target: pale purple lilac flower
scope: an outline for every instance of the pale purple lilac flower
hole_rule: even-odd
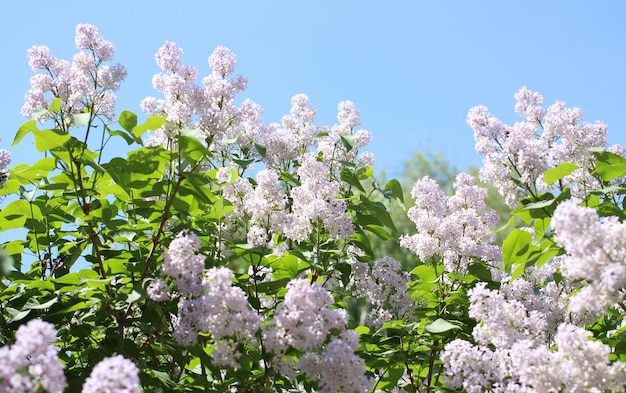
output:
[[[515,111],[526,119],[511,126],[506,125],[489,113],[486,107],[480,105],[469,110],[467,122],[474,131],[476,151],[483,156],[483,167],[480,172],[481,180],[494,185],[510,206],[515,206],[520,197],[551,191],[558,191],[566,186],[571,187],[573,196],[584,197],[589,190],[601,186],[590,174],[593,168],[594,156],[586,149],[593,147],[607,148],[607,125],[601,122],[590,123],[583,121],[581,108],[567,108],[562,101],[557,101],[546,109],[542,108],[543,98],[539,93],[531,91],[524,87],[515,94],[516,103]],[[543,172],[564,162],[574,163],[580,167],[557,184],[547,185],[543,177]],[[516,181],[525,184],[522,188]]]
[[[183,345],[195,345],[198,341],[198,334],[202,332],[209,333],[216,345],[217,352],[214,361],[216,365],[228,366],[238,368],[236,361],[240,355],[236,345],[232,344],[230,339],[240,342],[244,340],[252,340],[260,328],[261,318],[256,312],[250,309],[246,295],[241,288],[233,285],[234,275],[230,269],[222,267],[223,268],[212,268],[204,272],[202,281],[203,293],[197,296],[181,298],[178,307],[178,313],[174,319],[174,338]]]
[[[386,322],[401,319],[409,322],[415,319],[412,313],[417,301],[413,300],[407,290],[407,284],[411,279],[410,274],[403,271],[400,262],[390,257],[386,256],[373,262],[371,267],[365,262],[352,261],[352,284],[354,288],[354,296],[365,299],[372,307],[365,322],[369,326],[378,329]]]
[[[269,349],[279,354],[283,353],[290,347],[303,351],[322,346],[326,341],[331,331],[335,329],[344,330],[348,322],[348,313],[342,309],[333,309],[334,300],[329,292],[323,288],[321,283],[310,283],[310,280],[297,278],[290,281],[287,285],[287,292],[283,302],[277,307],[274,318],[265,331],[265,342]]]
[[[181,293],[188,294],[198,294],[202,292],[203,288],[201,283],[205,257],[197,253],[200,249],[201,243],[200,239],[193,232],[187,231],[181,231],[170,244],[168,250],[165,254],[163,263],[161,267],[162,273],[172,278],[178,289]]]
[[[11,155],[10,151],[4,149],[0,149],[0,187],[5,184],[6,181],[8,177],[8,171],[7,167],[8,167],[11,161]]]
[[[346,239],[354,233],[354,228],[350,217],[347,212],[347,205],[345,200],[340,199],[340,185],[337,181],[328,179],[329,170],[323,162],[317,160],[315,154],[307,153],[301,159],[301,165],[297,171],[301,184],[292,189],[290,195],[293,201],[291,213],[289,217],[290,222],[285,229],[285,236],[295,241],[303,241],[307,239],[314,229],[314,224],[321,221],[324,228],[332,239],[337,240]]]
[[[126,359],[121,355],[106,358],[98,363],[94,368],[82,387],[82,393],[138,393],[143,391],[140,385],[139,374],[139,368],[130,360]]]
[[[318,381],[320,393],[333,393],[337,392],[352,393],[365,393],[370,391],[372,382],[365,374],[365,361],[354,353],[359,343],[359,336],[353,331],[345,331],[338,337],[333,337],[321,353],[309,352],[298,361],[297,367],[312,379]]]
[[[149,298],[157,302],[164,302],[170,299],[172,295],[172,291],[171,288],[163,278],[157,278],[148,285],[147,292]]]
[[[555,232],[555,241],[564,248],[567,254],[562,260],[562,274],[571,280],[580,279],[585,280],[586,285],[571,298],[571,307],[573,311],[590,314],[597,317],[616,304],[623,300],[626,283],[626,225],[615,217],[599,217],[595,209],[578,206],[574,201],[566,201],[558,205],[551,223]]]
[[[71,127],[73,123],[73,115],[81,113],[85,110],[91,111],[93,117],[101,116],[110,121],[114,118],[115,100],[115,93],[127,74],[126,69],[120,64],[110,65],[104,64],[113,59],[114,45],[100,37],[95,26],[87,24],[79,24],[76,29],[76,45],[79,50],[74,56],[71,64],[65,60],[58,59],[51,54],[46,46],[34,46],[28,50],[29,65],[33,71],[44,71],[34,75],[31,79],[31,88],[26,95],[22,111],[25,116],[32,116],[36,110],[48,109],[54,97],[59,97],[62,101],[61,111],[57,113],[48,113],[41,116],[40,120],[52,119],[66,127]]]
[[[153,76],[153,87],[163,94],[163,98],[146,97],[141,104],[142,110],[149,115],[166,116],[166,124],[157,131],[169,138],[175,138],[182,129],[199,129],[203,138],[212,138],[216,150],[228,150],[230,145],[223,143],[223,139],[235,139],[245,126],[260,119],[253,111],[260,111],[248,101],[240,110],[234,103],[237,94],[245,90],[247,82],[242,76],[232,77],[235,63],[234,54],[224,47],[217,47],[209,59],[209,64],[213,69],[212,73],[204,78],[198,83],[198,72],[196,68],[182,63],[181,58],[183,50],[174,43],[167,41],[156,54],[155,59],[163,72]],[[253,133],[262,125],[256,124],[249,131]],[[150,139],[151,146],[157,143],[159,139]]]
[[[399,241],[402,246],[412,251],[423,260],[436,256],[442,258],[447,271],[464,274],[474,259],[478,258],[495,268],[500,262],[500,250],[491,243],[495,235],[488,235],[492,227],[497,221],[497,214],[486,206],[485,199],[487,195],[486,189],[476,186],[473,177],[461,172],[456,178],[454,184],[456,195],[446,197],[435,181],[427,177],[418,180],[414,186],[411,193],[416,205],[410,209],[407,217],[416,224],[417,233],[412,235],[403,235]]]
[[[550,392],[554,391],[573,392],[580,392],[623,391],[626,386],[626,365],[621,362],[610,362],[611,347],[597,341],[591,340],[592,333],[580,327],[568,324],[560,324],[554,339],[557,350],[550,350],[543,346],[533,346],[529,341],[522,341],[512,347],[512,362],[521,382],[532,387],[538,392]]]
[[[0,348],[0,392],[30,393],[36,391],[40,387],[50,393],[62,393],[66,385],[66,379],[63,373],[63,367],[58,356],[58,351],[54,344],[57,340],[56,331],[53,325],[38,319],[33,319],[26,324],[20,326],[16,332],[16,340],[13,345]]]

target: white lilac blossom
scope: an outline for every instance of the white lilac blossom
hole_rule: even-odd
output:
[[[209,333],[217,346],[215,364],[233,366],[240,355],[236,346],[229,342],[230,337],[237,340],[250,340],[254,337],[260,326],[261,320],[260,316],[249,308],[247,297],[241,288],[233,285],[234,275],[230,269],[222,267],[223,268],[212,268],[204,272],[202,283],[203,292],[199,296],[183,298],[179,301],[178,314],[174,319],[174,338],[183,345],[195,345],[198,341],[198,333],[202,332]]]
[[[371,165],[374,160],[374,155],[370,152],[363,152],[364,156],[358,156],[359,150],[369,144],[373,138],[369,131],[362,129],[354,130],[360,123],[360,114],[351,101],[343,101],[338,104],[338,116],[339,124],[334,125],[326,135],[318,138],[317,150],[321,155],[323,160],[331,167],[333,161],[338,162],[344,161],[357,163],[358,167],[365,167]],[[348,138],[352,144],[351,148],[347,148],[342,138]]]
[[[213,136],[219,144],[223,137],[230,138],[236,137],[236,131],[229,131],[229,122],[236,117],[237,111],[234,101],[237,95],[246,89],[247,81],[244,77],[240,76],[233,77],[232,74],[236,63],[235,56],[228,48],[222,46],[218,46],[209,58],[209,64],[213,70],[210,75],[202,79],[203,92],[201,102],[198,103],[199,126],[205,136]]]
[[[532,301],[526,303],[506,294],[506,290],[492,290],[486,288],[486,283],[480,283],[468,292],[470,300],[469,316],[480,323],[475,326],[472,334],[477,343],[484,345],[493,345],[498,348],[509,348],[516,342],[522,340],[529,340],[534,343],[544,343],[550,333],[545,313],[540,310],[525,307],[528,303],[532,304]],[[522,289],[524,293],[520,297],[538,297],[537,302],[541,301],[540,297],[517,284],[517,289]]]
[[[11,161],[11,154],[8,150],[2,149],[0,149],[0,187],[2,187],[6,181],[8,177],[8,172],[7,168],[9,165]]]
[[[223,196],[232,203],[235,208],[227,217],[226,221],[228,234],[235,237],[246,222],[248,226],[246,233],[247,241],[256,246],[271,246],[273,242],[273,235],[282,233],[288,225],[289,216],[286,212],[287,195],[280,185],[278,175],[274,170],[264,169],[257,173],[256,180],[256,185],[254,189],[249,180],[240,177],[230,184],[226,184],[223,189]],[[218,180],[227,183],[230,171],[226,168],[221,168],[218,172]]]
[[[329,292],[323,288],[321,283],[310,283],[310,280],[299,278],[290,281],[287,285],[287,291],[283,302],[276,309],[275,315],[265,332],[265,342],[269,349],[279,354],[284,353],[289,346],[302,351],[322,346],[333,329],[342,330],[346,328],[348,321],[348,313],[342,309],[333,309],[334,300]]]
[[[226,217],[224,225],[224,231],[232,237],[240,237],[247,236],[244,230],[245,226],[243,224],[247,217],[247,214],[244,208],[247,199],[249,199],[254,191],[252,184],[247,178],[238,177],[232,182],[231,178],[236,173],[236,169],[231,167],[220,167],[217,172],[216,177],[219,182],[224,184],[222,191],[222,195],[233,205],[233,209]]]
[[[588,340],[591,334],[571,323],[583,323],[583,318],[568,309],[568,295],[577,285],[566,279],[555,282],[552,275],[562,266],[564,258],[558,257],[553,262],[538,269],[534,268],[529,269],[529,279],[519,278],[511,282],[507,279],[503,280],[499,290],[489,289],[481,282],[468,292],[470,302],[469,316],[478,322],[471,333],[476,343],[457,339],[446,345],[441,357],[445,370],[444,374],[448,388],[464,388],[469,392],[550,392],[554,391],[577,392],[587,392],[602,386],[613,386],[622,391],[625,380],[621,363],[612,364],[609,360],[610,348],[601,343]]]
[[[624,297],[623,290],[626,286],[626,224],[619,221],[617,217],[599,217],[595,209],[578,206],[574,201],[566,201],[558,205],[551,223],[555,232],[555,241],[565,249],[566,255],[562,260],[562,275],[572,280],[581,279],[588,283],[579,292],[575,293],[571,300],[571,310],[579,312],[587,312],[598,317],[609,308],[622,301]]]
[[[472,176],[461,172],[454,181],[455,195],[446,197],[435,181],[426,176],[416,182],[411,193],[416,205],[409,210],[408,216],[416,225],[417,233],[413,235],[403,235],[400,240],[402,246],[412,251],[424,260],[437,255],[442,257],[446,270],[464,274],[475,257],[494,267],[500,262],[500,253],[497,247],[491,244],[495,235],[488,235],[490,229],[497,221],[496,213],[487,207],[485,201],[487,190],[477,186]]]
[[[310,106],[308,97],[304,94],[299,94],[292,97],[290,113],[282,118],[281,123],[271,123],[264,127],[262,132],[257,138],[258,143],[264,146],[266,150],[263,160],[269,168],[284,168],[288,166],[290,162],[297,158],[303,153],[309,150],[316,142],[316,137],[323,129],[314,123],[317,108]]]
[[[365,374],[364,361],[354,353],[360,339],[355,332],[346,330],[349,316],[345,310],[332,308],[334,301],[331,295],[319,282],[311,283],[309,279],[298,278],[290,281],[287,285],[287,292],[283,301],[276,309],[274,317],[264,329],[264,341],[267,348],[274,353],[275,365],[287,378],[295,378],[298,372],[303,372],[311,379],[318,382],[320,392],[367,392],[371,384]],[[286,355],[290,348],[303,352],[298,361]]]
[[[447,387],[452,388],[458,388],[463,387],[469,393],[485,393],[494,381],[500,380],[500,371],[502,368],[502,362],[497,361],[497,355],[486,346],[474,345],[467,341],[459,339],[456,339],[446,345],[444,350],[440,356],[445,368],[444,376]]]
[[[298,169],[297,173],[300,179],[300,185],[293,188],[290,195],[293,201],[289,222],[285,229],[285,236],[295,241],[302,241],[307,239],[314,229],[314,223],[321,222],[331,238],[335,240],[345,239],[353,234],[354,228],[350,217],[347,212],[347,205],[345,200],[340,199],[340,184],[336,181],[327,179],[328,173],[328,167],[322,162],[317,160],[315,155],[310,152],[302,156],[301,165]]]
[[[58,351],[54,344],[57,340],[55,326],[39,319],[33,319],[26,324],[20,326],[16,332],[16,340],[13,345],[0,348],[0,391],[4,392],[27,393],[37,391],[39,386],[48,393],[62,393],[66,385],[66,381],[63,371],[63,367],[58,357]]]
[[[118,354],[117,356],[106,358],[98,363],[94,368],[84,384],[81,393],[138,393],[143,391],[140,385],[139,374],[139,370],[133,362]]]
[[[156,279],[152,281],[149,285],[147,289],[147,293],[149,298],[157,302],[163,302],[169,300],[171,297],[172,292],[171,288],[164,279],[160,278],[156,278]]]
[[[241,116],[234,102],[236,96],[246,88],[247,81],[241,76],[231,77],[236,63],[234,54],[227,48],[218,46],[209,58],[209,64],[213,69],[211,74],[203,78],[200,85],[198,81],[198,72],[196,68],[182,63],[181,58],[183,50],[174,43],[167,41],[156,53],[155,60],[163,72],[153,76],[153,87],[163,94],[164,98],[146,97],[141,104],[142,111],[150,115],[166,116],[166,124],[158,130],[158,137],[150,137],[150,145],[155,145],[165,137],[172,138],[181,130],[187,128],[199,128],[203,137],[213,139],[216,148],[225,149],[221,142],[225,138],[229,139],[235,137],[242,129],[240,123],[244,125],[243,130],[253,122],[255,126],[250,128],[252,132],[260,127],[259,107],[247,101],[241,110]]]
[[[278,175],[275,171],[265,169],[258,172],[256,178],[257,185],[253,192],[249,194],[244,200],[243,206],[244,210],[250,217],[249,225],[251,226],[248,232],[248,242],[256,246],[269,246],[272,240],[271,235],[278,233],[283,232],[287,224],[288,216],[285,211],[287,202],[287,197],[285,191],[280,187]]]
[[[611,353],[611,348],[603,343],[591,340],[592,333],[580,327],[568,324],[561,324],[556,333],[554,340],[557,349],[552,351],[543,346],[533,346],[527,341],[522,341],[513,346],[511,360],[521,383],[532,387],[538,392],[551,392],[555,391],[580,392],[623,391],[626,386],[626,365],[621,362],[613,362],[609,360]]]
[[[355,289],[354,296],[366,299],[372,307],[365,322],[369,326],[378,329],[386,322],[401,319],[411,322],[414,318],[412,311],[416,305],[407,290],[407,284],[411,279],[409,273],[403,271],[400,262],[390,257],[386,256],[373,262],[371,269],[366,262],[352,261],[352,283]]]
[[[58,59],[52,55],[46,46],[35,46],[27,50],[29,65],[33,71],[44,71],[34,75],[31,79],[31,88],[25,96],[25,102],[22,108],[22,114],[29,117],[37,110],[49,108],[53,98],[60,98],[62,102],[61,110],[57,112],[51,112],[41,116],[39,120],[53,119],[67,126],[73,124],[73,115],[87,110],[91,112],[93,116],[102,116],[110,120],[114,118],[115,98],[114,92],[118,90],[127,73],[125,68],[120,64],[111,65],[105,64],[113,59],[114,49],[113,44],[99,36],[96,26],[88,24],[79,24],[76,29],[76,46],[79,51],[73,58],[71,64],[65,60]]]
[[[162,136],[172,137],[171,128],[192,127],[194,107],[201,94],[201,90],[197,85],[197,68],[183,64],[180,58],[184,51],[174,43],[167,40],[155,55],[156,64],[165,72],[154,75],[152,82],[154,89],[163,93],[164,99],[148,97],[141,101],[141,107],[144,112],[151,115],[160,115],[166,117],[166,125],[157,130],[159,137],[150,139],[150,145],[155,145]]]
[[[483,156],[483,167],[480,172],[481,180],[494,185],[510,206],[516,205],[520,197],[535,193],[558,190],[556,184],[548,186],[543,179],[543,171],[565,162],[573,163],[581,167],[561,180],[561,184],[571,186],[572,194],[582,197],[586,190],[600,185],[589,175],[593,167],[594,156],[585,148],[597,147],[607,148],[607,125],[601,122],[590,123],[583,121],[581,108],[567,108],[562,101],[557,101],[546,109],[542,108],[543,98],[539,93],[531,91],[524,87],[515,94],[516,103],[515,111],[526,119],[511,126],[503,123],[489,113],[487,107],[479,106],[470,109],[466,121],[474,131],[476,151]],[[521,188],[516,182],[522,182],[527,189]]]
[[[319,388],[318,392],[323,393],[333,393],[337,392],[352,393],[364,393],[369,392],[372,384],[370,380],[365,374],[365,362],[358,356],[354,352],[358,345],[359,341],[358,335],[353,331],[345,331],[338,337],[333,337],[321,353],[310,352],[306,354],[298,361],[297,366],[301,370],[312,379],[318,381]]]
[[[201,241],[194,233],[185,230],[179,233],[176,237],[170,244],[168,251],[164,254],[164,260],[161,269],[162,273],[172,278],[178,289],[181,293],[190,294],[196,294],[201,293],[203,288],[201,284],[205,258],[201,255],[197,253],[201,245]]]

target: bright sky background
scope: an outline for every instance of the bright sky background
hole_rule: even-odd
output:
[[[373,132],[374,139],[369,149],[377,155],[376,169],[386,168],[389,175],[397,175],[404,161],[416,150],[442,151],[459,168],[480,164],[481,159],[474,151],[473,132],[465,122],[468,109],[481,103],[504,122],[512,123],[520,119],[514,112],[513,94],[523,86],[542,93],[548,105],[560,98],[569,106],[582,107],[586,121],[601,120],[609,124],[609,143],[626,142],[626,1],[417,1],[225,1],[75,1],[15,1],[4,7],[0,32],[4,48],[0,68],[2,136],[0,147],[14,151],[13,165],[32,160],[36,151],[29,136],[17,149],[9,147],[16,130],[26,120],[19,114],[32,72],[26,61],[26,50],[33,45],[46,44],[55,56],[69,60],[76,51],[74,44],[75,25],[88,22],[97,26],[101,36],[117,45],[115,61],[126,65],[129,74],[118,95],[118,113],[125,108],[141,115],[139,103],[144,96],[158,96],[151,86],[152,75],[158,71],[153,55],[166,40],[174,41],[185,50],[183,62],[197,67],[201,78],[209,73],[207,59],[217,45],[228,46],[237,56],[236,72],[248,78],[248,90],[239,97],[252,99],[264,107],[264,122],[278,121],[290,108],[290,98],[297,93],[306,93],[318,110],[317,123],[331,125],[336,122],[337,102],[351,100],[362,113],[362,127]]]

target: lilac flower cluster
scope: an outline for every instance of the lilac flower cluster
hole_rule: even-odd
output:
[[[163,72],[153,76],[153,87],[163,94],[164,98],[146,97],[141,104],[142,109],[146,114],[166,116],[166,123],[146,143],[151,146],[165,143],[168,138],[173,138],[181,130],[187,128],[199,128],[203,137],[213,139],[218,149],[227,148],[222,143],[222,139],[239,138],[239,130],[248,128],[240,125],[256,125],[249,128],[252,132],[260,122],[259,106],[248,100],[239,110],[234,103],[236,96],[246,88],[247,81],[242,76],[232,77],[236,62],[234,54],[227,48],[218,46],[208,60],[212,73],[202,79],[201,84],[197,84],[198,72],[196,68],[182,63],[181,58],[183,50],[174,43],[167,41],[157,52],[154,59]]]
[[[161,269],[162,273],[170,277],[176,286],[179,300],[177,316],[172,316],[174,328],[173,333],[175,339],[183,345],[193,345],[197,343],[199,332],[210,333],[215,345],[213,352],[214,364],[238,368],[237,360],[240,355],[236,346],[229,339],[252,340],[260,327],[261,319],[259,315],[249,308],[247,297],[242,289],[233,285],[234,275],[230,269],[224,267],[205,269],[204,257],[197,253],[201,245],[200,239],[191,232],[182,230],[170,244],[169,250],[165,255]],[[156,279],[147,290],[151,299],[161,302],[169,299],[174,295],[163,279]]]
[[[364,262],[352,261],[352,284],[354,288],[354,296],[366,299],[372,307],[365,322],[369,326],[378,329],[386,322],[400,319],[409,322],[415,319],[412,313],[415,307],[415,301],[408,292],[407,283],[411,281],[410,274],[402,270],[400,262],[390,257],[386,256],[373,262],[372,266]]]
[[[252,187],[250,181],[244,178],[237,178],[233,183],[223,186],[223,195],[236,207],[227,218],[229,233],[233,236],[239,228],[236,224],[248,225],[246,236],[249,243],[258,246],[272,246],[273,235],[281,233],[288,225],[288,216],[285,211],[287,199],[286,193],[280,186],[278,175],[275,171],[264,169],[257,173],[256,180],[256,188]],[[218,180],[224,183],[228,182],[229,168],[221,168],[218,172]]]
[[[312,283],[303,277],[289,281],[283,303],[276,308],[274,317],[264,329],[264,341],[268,349],[273,352],[276,365],[286,377],[295,378],[297,371],[301,371],[319,383],[320,391],[327,392],[343,391],[350,392],[366,392],[371,384],[365,375],[364,361],[353,353],[358,345],[358,337],[354,332],[346,331],[349,316],[345,310],[331,308],[334,303],[332,296],[319,282]],[[287,355],[288,349],[294,349],[304,353],[297,362]]]
[[[201,245],[201,240],[192,232],[186,230],[179,233],[176,237],[170,244],[168,252],[165,253],[163,263],[161,267],[162,272],[173,279],[179,291],[184,294],[198,294],[202,292],[202,274],[205,266],[204,262],[205,258],[201,255],[197,253]]]
[[[426,176],[416,182],[411,193],[416,205],[409,210],[408,216],[416,225],[417,233],[413,235],[403,235],[399,241],[402,246],[412,251],[424,260],[437,255],[442,258],[447,271],[464,274],[474,258],[478,258],[492,266],[497,266],[500,260],[500,252],[497,246],[490,244],[495,236],[487,234],[498,219],[495,212],[487,207],[485,201],[487,190],[476,186],[474,178],[467,174],[461,172],[454,181],[455,195],[448,197],[443,193],[435,181]]]
[[[50,393],[62,393],[66,385],[66,381],[63,371],[63,367],[58,357],[58,351],[54,345],[57,339],[55,329],[53,325],[38,319],[30,321],[26,324],[20,326],[16,332],[16,340],[13,345],[0,348],[0,392],[30,393],[41,389]]]
[[[556,234],[555,241],[564,248],[567,254],[562,259],[562,274],[571,280],[580,279],[585,280],[586,285],[572,297],[571,302],[572,311],[585,312],[597,317],[624,299],[624,289],[626,285],[626,224],[614,216],[600,218],[595,209],[578,206],[574,201],[565,201],[558,206],[554,213],[552,225]]]
[[[346,328],[348,321],[348,313],[342,309],[331,309],[334,301],[330,293],[322,287],[321,283],[311,283],[308,279],[298,278],[290,281],[287,285],[287,291],[283,303],[277,307],[274,318],[265,332],[267,346],[276,353],[283,354],[289,346],[302,351],[322,346],[331,330],[342,330]]]
[[[191,345],[197,343],[197,333],[202,332],[208,332],[216,342],[232,337],[248,340],[253,338],[260,326],[261,319],[258,314],[250,309],[246,295],[242,289],[233,285],[234,275],[230,269],[222,267],[205,270],[202,280],[203,291],[199,296],[180,299],[178,317],[176,318],[177,324],[174,334],[178,341],[187,345]]]
[[[354,128],[360,124],[360,114],[351,101],[343,101],[338,104],[338,116],[339,124],[333,126],[329,131],[327,136],[320,137],[318,141],[317,150],[322,153],[322,157],[328,162],[332,160],[339,161],[353,162],[359,167],[367,167],[373,164],[374,158],[373,154],[366,152],[357,157],[358,151],[370,143],[372,139],[372,135],[369,131],[362,129],[357,130]],[[351,139],[353,143],[351,150],[346,147],[342,138],[347,138]]]
[[[354,231],[351,217],[347,214],[347,203],[340,198],[340,182],[327,178],[330,168],[323,162],[318,160],[313,153],[306,153],[300,157],[301,163],[296,172],[301,184],[293,187],[288,195],[280,185],[278,175],[274,170],[264,169],[257,173],[256,188],[246,178],[239,178],[223,187],[223,195],[236,207],[227,218],[227,229],[231,236],[237,234],[237,230],[247,226],[246,235],[249,243],[259,246],[271,246],[275,244],[274,236],[280,234],[295,241],[304,241],[309,237],[318,224],[322,225],[332,239],[336,240],[345,239],[352,235]],[[218,172],[218,181],[227,182],[231,171],[227,168],[221,168]],[[288,198],[291,198],[291,212],[286,212]]]
[[[44,71],[34,75],[31,79],[31,88],[25,96],[25,102],[22,108],[23,115],[30,117],[35,111],[48,109],[53,98],[60,98],[62,102],[60,117],[55,113],[48,113],[42,116],[39,120],[53,119],[65,127],[73,125],[73,115],[81,113],[86,110],[90,112],[92,116],[102,116],[109,120],[113,120],[115,105],[115,93],[127,74],[126,69],[120,64],[111,65],[105,64],[112,60],[114,52],[114,45],[100,37],[95,26],[88,24],[79,24],[76,29],[76,46],[79,51],[73,58],[71,65],[68,61],[55,58],[46,46],[36,46],[28,49],[28,57],[29,65],[33,71]]]
[[[139,374],[139,370],[133,362],[118,354],[117,356],[106,358],[98,363],[93,369],[90,375],[86,380],[82,388],[82,393],[138,393],[143,391],[140,385]]]
[[[445,370],[447,386],[451,388],[463,388],[470,392],[542,392],[561,391],[576,392],[622,390],[626,384],[623,364],[610,362],[610,348],[602,343],[589,340],[591,333],[578,326],[585,321],[584,316],[573,313],[569,306],[569,294],[577,286],[567,279],[557,283],[552,278],[564,259],[558,257],[553,263],[545,265],[538,269],[530,268],[529,279],[519,278],[511,282],[504,280],[499,290],[486,289],[486,283],[481,283],[468,292],[470,303],[469,315],[478,322],[472,333],[476,345],[459,338],[446,345],[441,357]]]
[[[359,149],[365,147],[371,140],[371,132],[354,128],[360,124],[360,114],[351,101],[345,101],[338,103],[338,116],[339,124],[335,125],[329,129],[315,124],[316,108],[311,106],[308,97],[304,94],[299,94],[292,97],[290,113],[282,118],[281,123],[271,123],[264,127],[258,127],[256,132],[248,133],[256,143],[265,146],[266,150],[263,160],[267,167],[274,168],[289,169],[294,160],[300,161],[303,154],[315,149],[318,156],[331,167],[333,162],[347,161],[356,163],[360,167],[367,167],[373,163],[374,157],[371,153],[366,152],[360,153]],[[352,149],[347,149],[341,137],[352,139],[353,144]]]
[[[2,149],[0,149],[0,187],[2,187],[6,181],[8,177],[8,172],[7,168],[9,165],[11,161],[11,154],[8,150]]]
[[[527,120],[508,126],[489,113],[487,107],[479,106],[470,109],[467,119],[468,124],[473,128],[477,152],[484,157],[480,175],[482,181],[493,184],[505,198],[509,206],[515,206],[519,197],[544,190],[549,191],[556,189],[557,185],[547,186],[542,175],[544,171],[565,162],[573,163],[581,167],[562,180],[562,184],[571,186],[574,195],[584,195],[584,187],[595,187],[596,185],[590,175],[594,158],[585,148],[596,147],[607,148],[607,125],[600,122],[590,123],[584,122],[581,108],[567,108],[563,102],[557,101],[546,109],[542,109],[543,98],[539,93],[528,90],[524,87],[515,94],[516,103],[515,111]],[[613,148],[617,154],[624,154],[623,149]],[[520,188],[519,182],[526,185],[527,189]]]
[[[522,341],[513,346],[512,350],[516,354],[513,364],[518,373],[520,382],[540,392],[560,391],[579,392],[622,391],[626,386],[626,364],[619,362],[613,363],[609,361],[611,348],[601,342],[589,340],[592,333],[580,327],[568,324],[561,324],[554,337],[554,343],[557,347],[557,351],[552,351],[544,346],[532,346],[528,341]]]
[[[291,98],[291,106],[290,113],[282,118],[281,123],[271,123],[262,128],[262,132],[258,132],[253,135],[255,142],[265,146],[266,150],[263,160],[266,166],[270,168],[279,168],[287,171],[291,166],[294,160],[297,160],[300,155],[310,150],[310,148],[316,144],[317,140],[316,136],[325,131],[324,127],[319,126],[315,124],[316,108],[310,105],[308,96],[304,94],[297,94]]]
[[[362,393],[369,392],[372,383],[363,371],[365,364],[363,360],[353,353],[359,344],[359,339],[358,334],[353,331],[343,331],[339,337],[333,337],[321,353],[311,352],[306,353],[298,362],[298,367],[310,378],[318,381],[319,388],[318,392],[323,393],[333,393],[337,392],[352,393]]]
[[[340,185],[337,181],[327,179],[329,168],[312,153],[308,153],[301,157],[301,165],[297,171],[301,184],[291,190],[290,196],[293,202],[289,225],[285,229],[285,236],[296,241],[306,240],[312,232],[316,223],[322,222],[324,227],[328,232],[331,238],[336,240],[345,239],[352,235],[354,230],[351,218],[347,212],[347,205],[345,201],[339,198],[340,190]]]

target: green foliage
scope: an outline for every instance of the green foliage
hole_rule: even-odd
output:
[[[237,391],[241,392],[320,391],[319,377],[302,373],[288,377],[279,363],[294,365],[305,358],[305,350],[287,342],[284,351],[276,354],[268,346],[266,333],[284,304],[289,283],[300,279],[323,288],[333,297],[332,310],[344,309],[349,317],[348,328],[360,334],[357,350],[374,391],[391,391],[398,388],[411,392],[447,391],[441,354],[447,344],[458,338],[473,342],[472,332],[477,322],[469,317],[469,291],[481,282],[489,289],[499,289],[501,273],[513,280],[526,276],[531,268],[551,263],[565,251],[556,244],[550,223],[557,207],[573,195],[564,180],[580,167],[567,162],[543,173],[546,184],[555,186],[553,192],[540,193],[520,183],[530,193],[513,212],[490,185],[487,204],[502,217],[497,232],[503,263],[496,268],[473,256],[463,274],[448,269],[442,254],[421,260],[399,245],[401,237],[417,230],[406,214],[412,206],[410,191],[416,180],[429,175],[449,194],[458,171],[442,155],[418,152],[406,164],[400,179],[377,181],[373,168],[334,158],[336,150],[356,157],[358,144],[354,135],[336,135],[331,159],[318,151],[315,161],[327,163],[324,180],[338,185],[339,195],[322,201],[344,207],[355,232],[345,238],[332,233],[321,218],[312,218],[310,233],[298,242],[271,228],[270,218],[263,229],[269,242],[251,244],[252,213],[235,204],[234,197],[245,201],[247,191],[237,191],[227,199],[232,186],[242,183],[258,190],[258,182],[248,175],[253,164],[263,165],[270,149],[237,133],[216,141],[213,132],[169,123],[165,116],[151,116],[141,124],[136,114],[123,110],[114,123],[87,108],[72,114],[58,96],[18,129],[12,145],[31,135],[42,158],[31,165],[19,164],[12,168],[0,194],[8,199],[0,212],[0,232],[9,240],[0,245],[0,343],[13,345],[16,328],[37,317],[53,324],[58,332],[58,354],[65,367],[69,391],[79,391],[94,366],[105,358],[120,353],[138,365],[144,391]],[[161,275],[170,243],[184,230],[198,236],[205,274],[213,268],[226,268],[233,273],[231,284],[245,295],[245,308],[263,321],[251,340],[233,336],[219,338],[204,330],[194,336],[198,343],[181,344],[175,334],[180,304],[203,295],[178,293],[160,302],[150,295],[152,285],[163,280],[170,290],[176,278]],[[602,187],[586,192],[581,204],[595,209],[601,216],[626,220],[625,193],[626,159],[610,152],[591,149],[597,161],[591,175]],[[372,273],[372,266],[384,255],[400,260],[407,283],[381,301],[354,290],[364,265],[372,287],[385,279]],[[594,338],[610,346],[612,361],[626,361],[625,329],[622,312],[615,308],[589,326]],[[295,201],[290,191],[304,183],[302,157],[270,166],[277,178],[274,191],[284,191],[284,213],[293,213]],[[236,367],[224,365],[215,359],[220,343],[237,348]],[[142,138],[147,131],[166,130],[166,142],[158,146],[144,146]],[[368,320],[375,300],[382,302],[386,318],[379,326]],[[107,158],[110,139],[123,140],[129,151]],[[392,307],[394,295],[407,295],[411,304],[400,312]],[[321,346],[306,355],[318,356],[341,332],[330,331]],[[50,119],[55,126],[40,130],[37,119]],[[237,119],[229,118],[223,126],[228,129]],[[551,279],[557,282],[563,278],[559,271]],[[325,130],[315,137],[330,137]]]

